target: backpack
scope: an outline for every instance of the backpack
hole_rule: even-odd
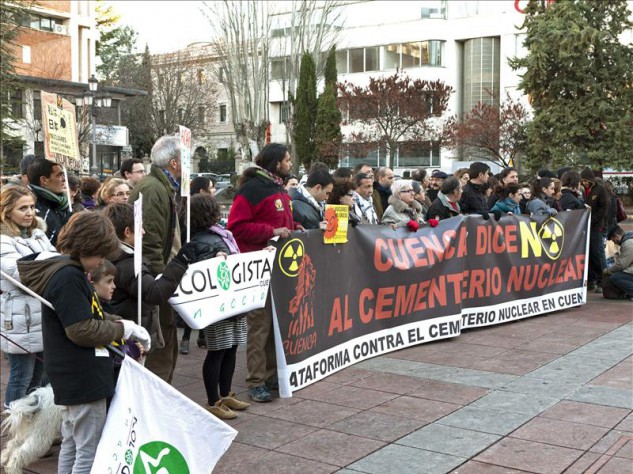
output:
[[[621,222],[627,219],[627,215],[622,201],[620,198],[616,198],[617,208],[616,216],[617,222]]]

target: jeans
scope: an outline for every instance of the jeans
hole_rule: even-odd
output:
[[[58,474],[90,474],[96,452],[106,420],[106,399],[102,399],[95,402],[77,405],[65,406],[62,412],[62,426],[61,430],[63,439],[59,455]]]
[[[633,274],[627,273],[623,271],[619,271],[610,275],[610,279],[613,284],[629,296],[633,296]]]
[[[600,283],[602,276],[602,259],[605,253],[602,233],[598,230],[591,229],[589,237],[589,251],[588,274],[588,283]]]
[[[7,353],[10,369],[10,375],[5,394],[5,399],[4,403],[8,406],[10,402],[21,398],[34,389],[41,386],[44,373],[44,368],[43,363],[35,358],[37,357],[42,358],[44,354],[40,352],[35,354],[15,354]]]

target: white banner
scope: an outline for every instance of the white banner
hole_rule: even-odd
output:
[[[206,411],[165,382],[128,357],[123,361],[116,388],[91,472],[95,474],[138,474],[167,473],[190,474],[211,472],[222,455],[226,452],[238,432]]]
[[[191,157],[191,131],[186,127],[179,125],[179,134],[181,145],[181,196],[186,197],[189,195],[190,189]]]
[[[264,250],[209,259],[190,265],[182,279],[176,292],[168,301],[191,329],[200,329],[226,318],[260,308],[265,305],[271,278],[275,249],[271,247]]]

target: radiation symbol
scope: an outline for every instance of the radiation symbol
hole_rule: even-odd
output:
[[[279,253],[278,259],[279,267],[284,275],[292,278],[298,276],[301,260],[305,253],[303,242],[298,239],[292,239],[284,245]]]
[[[551,218],[544,222],[539,233],[544,251],[550,259],[555,260],[559,258],[563,250],[564,238],[564,229],[561,223],[557,219]]]

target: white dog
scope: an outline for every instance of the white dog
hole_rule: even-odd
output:
[[[62,407],[54,404],[54,399],[52,387],[49,385],[39,388],[21,399],[11,402],[8,409],[2,413],[7,416],[2,422],[2,433],[7,432],[10,439],[2,452],[0,461],[5,470],[6,474],[21,474],[23,469],[37,460],[49,451],[54,441],[59,435],[62,423]]]

